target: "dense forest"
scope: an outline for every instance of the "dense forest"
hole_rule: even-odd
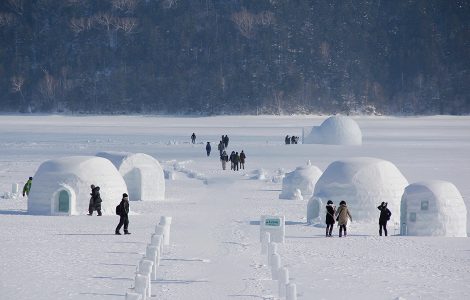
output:
[[[280,114],[303,113],[466,114],[470,113],[470,0],[195,0],[1,0],[0,8],[0,112],[134,113],[177,114]]]

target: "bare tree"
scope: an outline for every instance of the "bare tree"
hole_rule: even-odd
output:
[[[24,1],[22,0],[7,0],[9,6],[13,11],[19,15],[23,15],[24,9]]]
[[[118,18],[114,19],[114,24],[113,24],[117,30],[121,30],[124,31],[125,34],[131,34],[137,25],[138,23],[136,18]]]
[[[43,69],[44,74],[43,78],[39,84],[39,90],[41,94],[46,102],[46,103],[50,103],[54,102],[56,95],[58,84],[57,80],[51,75],[49,73],[47,70]]]
[[[244,9],[240,11],[232,14],[232,20],[237,26],[241,34],[246,37],[249,38],[253,35],[253,31],[255,23],[255,15],[249,12],[245,9]]]
[[[256,23],[264,26],[268,26],[274,23],[274,13],[267,11],[263,11],[256,16]]]
[[[127,13],[133,12],[135,8],[137,5],[138,0],[112,0],[111,2],[114,9],[120,10],[124,12],[129,12]]]
[[[161,3],[162,7],[165,9],[169,9],[177,5],[177,0],[162,0]]]
[[[25,80],[24,77],[20,76],[13,76],[10,81],[11,83],[11,91],[14,93],[20,93],[20,95],[23,103],[24,101],[24,96],[22,91]]]
[[[7,27],[15,23],[15,15],[14,15],[10,13],[0,13],[0,27]]]
[[[72,18],[69,23],[69,25],[72,31],[77,34],[83,31],[88,30],[92,27],[93,23],[93,20],[90,18]]]
[[[96,23],[104,26],[108,29],[106,30],[109,31],[114,22],[115,17],[112,15],[108,13],[102,13],[95,15],[93,18]]]

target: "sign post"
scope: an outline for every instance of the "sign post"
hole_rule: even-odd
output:
[[[262,215],[260,222],[260,240],[262,243],[266,232],[270,233],[270,241],[278,243],[284,243],[285,235],[285,216],[278,216]]]

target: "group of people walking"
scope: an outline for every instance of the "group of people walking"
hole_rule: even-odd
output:
[[[339,237],[347,236],[347,224],[350,219],[352,223],[352,217],[348,207],[344,200],[340,201],[340,205],[337,210],[332,200],[328,200],[326,207],[326,215],[325,222],[327,226],[326,229],[326,237],[332,237],[333,225],[338,221],[339,231]],[[392,214],[390,210],[387,207],[387,202],[383,202],[377,207],[380,211],[379,222],[379,235],[382,236],[382,228],[386,237],[387,235],[387,230],[386,226]]]
[[[238,152],[232,151],[230,157],[227,154],[225,150],[223,150],[220,156],[220,158],[222,165],[222,169],[226,171],[226,165],[229,160],[231,163],[231,170],[237,171],[240,169],[244,169],[246,157],[246,156],[243,149],[240,153],[240,155]]]
[[[298,144],[299,138],[298,136],[292,136],[286,135],[285,140],[285,144]]]

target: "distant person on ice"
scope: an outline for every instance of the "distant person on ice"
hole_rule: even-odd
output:
[[[289,135],[286,135],[285,140],[285,144],[290,144],[290,139]]]
[[[352,218],[348,208],[345,201],[344,200],[340,202],[340,206],[336,212],[337,219],[339,228],[339,237],[342,237],[342,233],[344,230],[344,235],[346,238],[347,234],[346,228],[349,218],[352,222]]]
[[[26,196],[29,196],[29,193],[31,188],[33,177],[29,177],[28,181],[25,184],[23,188],[23,198],[26,194]]]
[[[196,138],[196,137],[195,133],[192,133],[191,138],[192,144],[195,144]]]
[[[234,172],[235,170],[238,171],[239,169],[239,167],[240,157],[238,152],[236,152],[234,156]]]
[[[116,214],[120,215],[120,220],[115,230],[115,234],[117,235],[121,235],[120,230],[123,225],[124,225],[124,234],[131,234],[128,230],[129,218],[128,220],[129,206],[129,201],[128,196],[125,192],[120,203],[116,208],[117,209]]]
[[[222,155],[223,150],[224,152],[225,146],[222,140],[221,140],[218,145],[219,155]]]
[[[210,142],[207,142],[206,147],[207,156],[210,156],[211,148]]]
[[[229,159],[231,163],[231,170],[234,170],[235,154],[235,151],[232,151],[230,156]]]
[[[382,228],[383,228],[385,236],[387,236],[387,230],[386,226],[388,221],[389,221],[392,214],[390,210],[387,207],[387,202],[383,202],[377,207],[380,211],[379,224],[379,235],[382,236]]]
[[[225,150],[224,149],[220,157],[220,158],[222,165],[222,169],[225,170],[226,170],[226,164],[228,160],[228,156]]]
[[[228,149],[229,139],[228,135],[225,135],[225,139],[224,137],[223,141],[226,149],[227,147]]]
[[[333,226],[335,223],[335,218],[336,208],[333,204],[333,202],[332,200],[328,200],[327,202],[326,209],[326,215],[325,222],[327,226],[326,229],[326,237],[330,237],[332,236]]]
[[[246,156],[243,150],[242,150],[240,154],[240,169],[244,169],[244,167]]]
[[[91,216],[93,215],[93,211],[96,210],[98,214],[98,216],[101,216],[102,215],[101,210],[101,204],[102,200],[99,193],[100,187],[92,184],[91,187],[92,192],[91,192],[90,196],[91,195],[89,206],[89,214],[87,215]]]

